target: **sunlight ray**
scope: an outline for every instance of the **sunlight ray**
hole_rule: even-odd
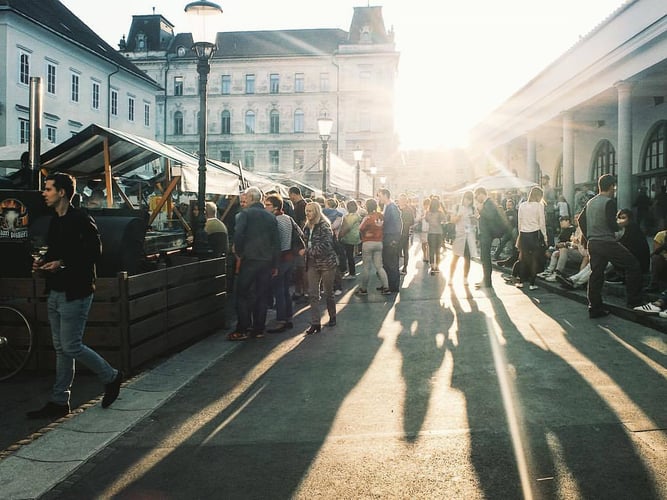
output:
[[[514,402],[511,378],[508,372],[508,365],[503,352],[499,328],[497,328],[492,318],[486,315],[487,330],[495,367],[504,408],[506,415],[520,479],[524,500],[532,500],[533,496],[531,485],[528,460],[521,430],[519,410]]]
[[[665,367],[662,366],[625,341],[617,335],[610,329],[601,325],[598,325],[600,329],[609,335],[613,339],[635,355],[635,356],[641,360],[651,369],[663,377],[665,374]]]
[[[187,419],[179,426],[175,428],[169,433],[168,437],[157,443],[150,453],[146,452],[143,457],[131,466],[134,482],[138,481],[190,439],[194,434],[207,425],[233,404],[241,400],[240,409],[234,411],[232,415],[224,421],[224,425],[228,425],[257,395],[262,388],[250,394],[246,393],[257,381],[285,356],[295,349],[303,341],[304,335],[299,335],[279,343],[268,353],[266,357],[253,367],[231,391],[223,395],[217,400],[204,407],[195,415]],[[120,494],[127,485],[127,477],[120,477],[99,494],[101,498],[108,498]],[[160,459],[155,459],[158,454]]]

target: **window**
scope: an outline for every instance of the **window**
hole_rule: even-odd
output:
[[[280,158],[279,151],[277,150],[270,150],[269,152],[270,170],[272,172],[279,172]]]
[[[136,39],[136,44],[137,50],[141,50],[142,51],[146,49],[146,35],[142,32],[141,32],[137,34]]]
[[[253,74],[247,74],[246,76],[245,89],[245,93],[248,94],[254,94],[255,92],[255,75]]]
[[[595,151],[594,158],[593,175],[592,179],[598,179],[600,176],[608,173],[614,175],[616,174],[616,160],[614,148],[608,140],[603,140],[598,143]]]
[[[111,115],[114,116],[118,116],[118,91],[113,89],[111,91],[111,104],[110,102],[111,110]]]
[[[293,166],[295,171],[301,170],[304,166],[305,160],[305,154],[304,150],[294,150],[293,155],[294,153],[294,161]]]
[[[29,142],[30,133],[29,128],[29,120],[25,119],[19,118],[19,143],[24,144]]]
[[[279,93],[279,75],[277,74],[271,74],[270,77],[270,92],[271,94],[275,94]]]
[[[255,166],[255,152],[253,151],[245,151],[244,154],[244,168],[245,168],[249,170],[253,170]]]
[[[303,133],[304,131],[304,114],[302,110],[299,109],[295,111],[294,116],[294,132],[297,133]]]
[[[74,102],[79,102],[79,86],[80,78],[78,74],[72,73],[71,76],[71,101]]]
[[[221,161],[227,163],[231,163],[231,151],[227,150],[222,150],[220,154]]]
[[[57,139],[57,136],[56,131],[57,131],[56,127],[52,126],[46,126],[46,130],[47,140],[52,143],[56,143]]]
[[[320,73],[320,91],[323,92],[329,92],[330,88],[329,83],[329,73]]]
[[[144,124],[146,127],[150,127],[150,104],[148,103],[144,103]]]
[[[183,113],[179,111],[178,111],[174,113],[174,135],[183,135]]]
[[[222,113],[221,120],[221,134],[226,135],[230,135],[231,133],[231,116],[229,111],[225,109]]]
[[[255,113],[252,111],[247,111],[245,117],[245,133],[250,134],[254,134],[255,132]]]
[[[181,76],[175,76],[174,79],[174,96],[182,96],[183,94],[183,77]]]
[[[47,63],[47,93],[52,95],[56,95],[56,65],[51,63]]]
[[[20,53],[19,72],[19,82],[28,86],[30,77],[30,54],[23,52]]]
[[[665,168],[667,166],[667,162],[665,144],[667,133],[667,121],[660,121],[653,129],[649,135],[649,137],[642,162],[642,171],[647,172],[653,170]]]
[[[273,109],[270,113],[270,133],[274,134],[278,134],[280,131],[280,115],[278,111]]]
[[[135,98],[133,97],[128,97],[128,120],[132,122],[135,121]]]
[[[295,82],[294,91],[297,92],[304,92],[304,74],[302,73],[296,73],[295,76]]]
[[[92,83],[91,104],[92,108],[96,110],[99,110],[100,106],[100,84],[97,82],[93,81]]]
[[[231,75],[222,75],[222,85],[221,92],[223,95],[227,95],[231,94]]]

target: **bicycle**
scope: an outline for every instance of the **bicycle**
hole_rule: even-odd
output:
[[[28,362],[33,350],[34,334],[30,323],[24,314],[19,310],[12,306],[6,305],[0,305],[0,381],[4,381],[9,379],[14,376],[22,370]]]

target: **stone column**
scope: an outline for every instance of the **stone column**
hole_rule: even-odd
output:
[[[575,169],[574,160],[574,139],[575,135],[574,130],[574,123],[572,113],[568,111],[562,114],[563,137],[562,144],[562,151],[563,155],[562,166],[562,180],[563,194],[565,198],[570,205],[570,207],[574,207],[574,173]]]
[[[617,198],[618,208],[630,208],[632,204],[632,111],[631,103],[632,93],[632,85],[628,82],[619,82],[615,84],[618,94],[618,145],[616,153],[618,186],[617,193]]]
[[[537,182],[539,181],[538,176],[539,175],[537,162],[536,155],[536,143],[535,136],[533,132],[529,132],[527,135],[527,146],[526,157],[527,167],[526,171],[527,173],[526,178],[533,181]]]

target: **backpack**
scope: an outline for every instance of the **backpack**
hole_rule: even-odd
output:
[[[292,228],[290,252],[295,255],[298,255],[299,251],[305,248],[305,236],[302,230],[296,223],[292,218],[291,220]]]

